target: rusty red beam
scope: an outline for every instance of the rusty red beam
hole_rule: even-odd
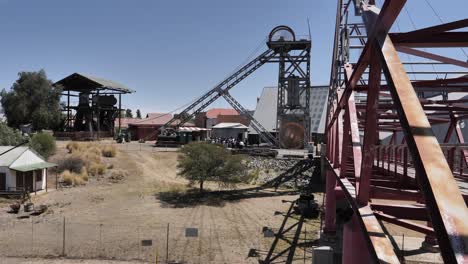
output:
[[[378,218],[377,219],[385,221],[405,228],[418,232],[429,235],[435,235],[434,232],[433,228],[429,227],[425,225],[421,225],[410,221],[401,219],[394,216],[383,213],[382,212],[374,211],[374,215]]]
[[[414,35],[410,32],[411,33],[393,33],[389,34],[391,39],[395,46],[416,47],[427,47],[425,48],[435,47],[439,48],[446,47],[468,47],[468,32],[444,32],[435,34],[419,35]]]
[[[369,85],[366,106],[366,117],[363,142],[364,148],[361,176],[358,187],[358,202],[361,204],[367,204],[370,194],[370,182],[374,161],[374,146],[378,137],[378,118],[379,98],[381,74],[381,70],[380,63],[376,54],[373,54],[370,64]]]
[[[433,133],[429,122],[427,118],[395,48],[389,35],[382,35],[377,38],[376,45],[386,80],[399,115],[407,143],[411,152],[418,176],[418,181],[421,185],[421,191],[424,195],[441,250],[444,261],[448,263],[468,263],[467,249],[468,245],[468,211],[458,186],[454,178],[441,149]],[[363,18],[367,28],[371,29],[376,26],[372,23],[379,14],[372,8],[366,8],[363,14]]]
[[[423,221],[429,220],[427,210],[424,204],[394,204],[396,203],[388,204],[372,202],[370,205],[373,211],[380,211],[387,214],[403,219]]]
[[[328,160],[326,160],[327,164],[327,171],[334,176],[345,196],[350,203],[353,210],[356,215],[364,237],[369,246],[369,253],[376,263],[400,263],[393,249],[393,247],[390,241],[386,236],[372,210],[369,205],[365,206],[359,206],[356,202],[356,191],[354,186],[349,182],[347,178],[340,178],[340,173],[339,169],[333,169],[334,165]]]
[[[466,68],[468,68],[468,62],[462,61],[447,57],[415,49],[403,46],[398,46],[400,47],[396,47],[397,51],[416,56],[437,61],[454,65]]]
[[[435,34],[449,31],[463,28],[468,27],[468,19],[462,19],[460,20],[454,21],[433,26],[420,29],[409,32],[406,33],[410,34],[409,33],[415,36],[421,35],[423,36],[429,34]]]

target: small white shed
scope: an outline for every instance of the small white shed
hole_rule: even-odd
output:
[[[15,192],[19,191],[34,192],[46,189],[47,185],[48,168],[57,166],[55,164],[46,162],[46,160],[33,150],[28,147],[22,146],[14,148],[13,146],[0,146],[0,192]]]

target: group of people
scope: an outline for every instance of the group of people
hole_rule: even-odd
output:
[[[213,144],[218,144],[222,145],[227,148],[236,148],[240,149],[244,148],[246,144],[245,142],[241,140],[236,138],[231,137],[229,138],[211,138],[210,141]]]

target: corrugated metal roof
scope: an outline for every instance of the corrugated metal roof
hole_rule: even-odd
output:
[[[105,88],[117,91],[124,93],[132,93],[135,91],[122,84],[109,80],[80,73],[74,73],[61,80],[57,81],[54,85],[59,84],[63,86],[64,90],[77,91],[82,91],[93,90],[99,88]]]
[[[202,128],[198,127],[179,127],[178,130],[180,132],[192,132],[196,131],[194,132],[201,131],[207,131],[211,129]]]
[[[147,118],[136,120],[135,121],[130,123],[132,125],[163,125],[165,124],[173,118],[173,115],[169,113],[148,113],[147,116]]]
[[[22,146],[20,146],[0,156],[0,166],[3,167],[8,167],[16,161],[24,152],[28,150],[28,147]],[[0,146],[0,154],[5,152],[6,151],[11,149],[15,147],[13,146]]]
[[[23,172],[35,170],[47,168],[56,167],[57,165],[57,164],[46,162],[40,162],[42,163],[37,163],[24,165],[20,166],[10,167],[10,169]]]
[[[239,115],[239,114],[235,109],[223,108],[212,108],[206,112],[206,117],[209,118],[217,118],[219,114],[220,115]]]
[[[248,129],[248,127],[240,123],[220,123],[212,127],[214,129],[228,128],[243,129]]]

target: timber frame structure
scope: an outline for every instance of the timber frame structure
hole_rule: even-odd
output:
[[[468,92],[468,75],[464,72],[431,72],[446,78],[422,79],[410,79],[409,75],[428,76],[426,72],[408,71],[405,66],[418,64],[418,62],[402,62],[398,52],[421,58],[430,59],[431,63],[455,66],[466,71],[468,62],[417,49],[422,48],[459,48],[468,47],[468,33],[464,28],[468,27],[468,19],[441,24],[404,33],[388,33],[405,5],[406,0],[385,0],[380,9],[374,1],[338,0],[326,130],[327,145],[325,161],[326,173],[326,205],[324,234],[333,235],[336,230],[336,202],[340,199],[347,200],[354,213],[350,221],[345,224],[343,230],[343,263],[399,263],[403,261],[390,241],[382,225],[387,222],[425,234],[427,242],[438,243],[444,263],[468,263],[468,217],[466,188],[459,187],[467,184],[468,147],[464,142],[459,122],[468,117],[467,100],[453,100],[446,96],[453,92]],[[432,126],[438,124],[447,124],[448,130],[443,142],[439,142],[434,134]],[[423,97],[424,92],[443,95],[443,100],[432,101]],[[358,61],[350,62],[350,51],[354,49],[361,50]],[[389,143],[383,144],[378,138],[384,133],[392,135]],[[455,129],[458,144],[447,144]],[[348,23],[348,16],[353,16],[362,22]],[[396,142],[397,134],[404,135],[402,142]],[[422,225],[412,220],[426,221],[428,225]],[[463,74],[456,77],[447,77],[455,74]]]

